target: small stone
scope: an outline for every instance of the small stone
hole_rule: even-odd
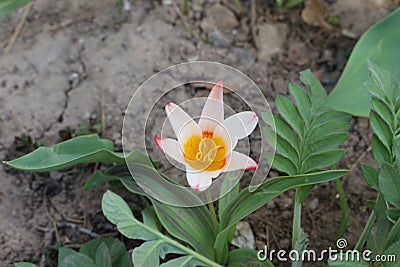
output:
[[[280,53],[283,49],[284,44],[286,39],[287,31],[287,26],[284,24],[263,24],[258,28],[257,44],[259,47],[258,59],[264,61],[269,61],[275,55]]]
[[[314,198],[309,204],[309,206],[308,204],[310,210],[312,211],[316,210],[319,204],[319,200],[318,198]]]
[[[253,63],[255,62],[255,58],[256,58],[254,53],[252,50],[243,48],[234,47],[229,50],[236,56],[237,61],[239,65],[246,69],[250,68]]]
[[[207,36],[210,42],[214,45],[222,47],[226,47],[230,45],[231,43],[231,42],[230,38],[220,31],[219,30],[215,30],[215,31],[210,32]]]
[[[255,242],[254,235],[250,226],[248,222],[241,221],[237,223],[236,229],[235,236],[232,241],[232,244],[240,248],[247,248],[254,249],[255,247]]]
[[[225,31],[229,32],[239,25],[239,23],[235,15],[232,11],[225,7],[219,4],[216,4],[207,9],[205,18],[201,24],[203,31],[207,32],[217,30]]]
[[[298,42],[293,42],[295,43],[291,43],[288,50],[288,61],[292,62],[298,65],[304,65],[308,63],[310,57],[308,48],[306,47],[304,43]]]

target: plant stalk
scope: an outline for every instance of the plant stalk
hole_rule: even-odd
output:
[[[219,225],[217,217],[213,203],[212,197],[211,194],[210,189],[208,188],[205,193],[206,193],[206,196],[208,204],[209,209],[211,214],[211,218],[214,228],[215,233],[217,234],[219,230]]]
[[[299,192],[297,191],[300,189],[296,189],[294,207],[293,223],[292,240],[292,249],[295,249],[295,245],[299,237],[299,235],[301,228],[301,215],[302,205],[298,195]]]
[[[373,209],[368,220],[356,244],[354,249],[361,252],[364,246],[368,236],[376,218],[376,214],[374,210]]]
[[[342,216],[340,226],[338,235],[338,239],[342,238],[344,235],[346,230],[348,219],[348,205],[346,196],[344,190],[341,178],[337,178],[339,179],[336,179],[336,184],[339,196],[340,203],[342,212]]]

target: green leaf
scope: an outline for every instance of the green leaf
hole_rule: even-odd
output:
[[[126,247],[125,247],[124,243],[119,240],[115,238],[99,238],[90,241],[86,243],[80,248],[79,253],[86,255],[93,260],[95,260],[98,249],[101,244],[105,244],[110,254],[111,258],[111,262],[112,266],[128,267],[130,266],[130,262]]]
[[[99,267],[112,267],[111,258],[111,256],[107,246],[104,242],[102,242],[97,249],[95,259],[96,265]]]
[[[372,150],[374,157],[380,167],[384,162],[392,162],[390,151],[388,149],[380,140],[375,134],[373,134],[372,139]]]
[[[302,168],[303,168],[302,172],[305,173],[315,170],[324,168],[335,164],[343,157],[346,152],[345,150],[329,150],[331,151],[326,151],[316,154],[309,156],[304,162]]]
[[[325,110],[317,115],[312,121],[310,127],[311,131],[317,127],[321,126],[322,124],[326,124],[330,123],[334,121],[348,121],[351,117],[351,115],[347,113],[338,111],[330,110]]]
[[[113,152],[114,148],[112,142],[106,139],[100,139],[96,133],[92,135],[80,136],[60,143],[50,148],[46,147],[41,147],[30,153],[22,157],[6,162],[6,165],[13,168],[26,171],[37,172],[48,172],[63,169],[80,163],[89,162],[103,162],[123,164],[126,162],[123,153]]]
[[[340,133],[347,132],[351,125],[349,121],[343,120],[333,120],[319,125],[309,130],[310,134],[305,141],[309,142],[321,137],[334,133]]]
[[[379,117],[383,119],[385,123],[389,126],[391,131],[393,131],[395,128],[395,120],[393,112],[387,105],[387,104],[383,102],[377,98],[376,97],[372,97],[372,108],[379,116]]]
[[[298,173],[297,168],[292,162],[292,161],[278,154],[275,154],[274,158],[273,156],[273,161],[272,166],[278,170],[283,172],[289,175],[296,175],[294,174]],[[272,157],[267,154],[266,152],[266,157]]]
[[[121,197],[114,193],[108,190],[103,196],[102,205],[102,209],[104,214],[107,219],[117,226],[118,230],[124,235],[129,238],[145,240],[145,241],[158,239],[158,231],[151,228],[145,225],[136,219],[133,215],[130,208],[127,204]]]
[[[102,205],[103,213],[112,223],[116,224],[119,231],[128,238],[140,239],[148,241],[159,241],[167,244],[167,248],[165,244],[159,251],[162,259],[165,255],[164,253],[171,251],[174,253],[181,253],[181,251],[194,257],[205,264],[222,267],[209,258],[214,257],[214,252],[211,254],[201,254],[181,244],[160,232],[158,230],[144,224],[136,219],[133,215],[125,201],[120,196],[108,190],[103,196]],[[186,231],[190,230],[196,239],[196,236],[195,230],[180,228],[179,224],[175,224],[176,230]],[[139,255],[138,261],[142,262]],[[195,208],[185,208],[191,210]],[[163,217],[159,217],[161,222]],[[212,241],[215,236],[211,236]],[[204,252],[201,248],[199,252]],[[160,244],[152,242],[151,244]],[[213,243],[207,244],[212,246]],[[203,218],[199,217],[200,221]],[[170,213],[173,217],[174,214]]]
[[[280,114],[291,127],[292,129],[296,131],[300,139],[301,140],[302,140],[304,133],[304,124],[302,119],[297,108],[290,100],[285,97],[281,95],[277,95],[276,98],[276,106]]]
[[[288,142],[295,148],[298,153],[299,151],[299,142],[298,138],[292,129],[282,118],[278,116],[274,116],[276,131],[277,135],[284,139]]]
[[[158,219],[155,211],[153,206],[148,206],[142,211],[143,223],[148,226],[152,228],[160,231],[162,227]]]
[[[59,255],[58,266],[61,267],[75,267],[79,266],[92,267],[97,267],[97,265],[88,256],[79,253],[74,250],[63,247],[59,249]]]
[[[344,111],[352,114],[356,116],[368,116],[370,107],[370,94],[364,88],[364,83],[369,80],[369,74],[366,68],[365,68],[368,59],[394,72],[399,74],[400,50],[397,45],[400,43],[400,36],[398,33],[398,25],[400,25],[400,8],[397,8],[396,10],[379,22],[371,27],[359,40],[354,48],[346,66],[336,86],[329,96],[326,105],[334,109]]]
[[[312,108],[312,109],[315,113],[319,107],[326,101],[327,95],[325,90],[319,80],[315,77],[311,71],[311,70],[307,69],[307,70],[300,72],[300,78],[302,82],[306,85],[310,93],[310,97]]]
[[[37,265],[27,262],[18,262],[20,263],[15,263],[14,267],[37,267]]]
[[[32,0],[1,0],[0,3],[0,19],[2,19],[8,15],[12,13],[21,7],[25,5],[31,1]]]
[[[314,140],[306,145],[305,148],[305,153],[306,155],[311,154],[317,154],[317,153],[335,149],[339,146],[347,139],[348,135],[347,133],[331,133],[333,134],[326,135]]]
[[[350,267],[348,266],[355,267],[370,267],[369,263],[365,261],[362,257],[362,256],[361,252],[359,256],[359,260],[357,260],[357,256],[355,255],[353,260],[352,257],[353,254],[347,253],[340,253],[333,255],[333,257],[329,259],[328,260],[328,266],[333,267]]]
[[[298,153],[292,145],[284,139],[279,136],[277,136],[276,151],[283,156],[288,159],[298,168],[299,164],[299,155]]]
[[[96,170],[86,183],[83,185],[82,189],[84,189],[86,190],[94,187],[99,185],[114,181],[118,181],[119,179],[117,176],[109,175],[104,174],[102,171]]]
[[[298,252],[300,254],[298,255],[303,255],[303,250],[304,252],[307,248],[309,241],[308,235],[306,234],[302,228],[300,228],[298,240],[297,238],[294,248],[294,250]],[[301,267],[303,262],[300,258],[298,261],[293,261],[292,266],[293,267]]]
[[[304,2],[304,0],[288,0],[288,1],[285,6],[288,9],[290,9],[295,7],[300,4]]]
[[[263,261],[261,261],[258,257],[258,252],[254,250],[245,248],[239,248],[241,249],[236,249],[231,251],[228,258],[227,265],[225,266],[232,267],[249,267],[247,266],[256,267],[273,267],[274,265],[267,258]]]
[[[167,262],[160,265],[160,267],[188,267],[203,266],[203,263],[197,260],[191,256],[183,256],[178,258],[170,260]]]
[[[387,211],[387,216],[390,221],[394,223],[395,222],[400,219],[400,209],[396,208],[389,208]]]
[[[293,188],[325,182],[336,179],[344,175],[348,171],[340,170],[331,170],[329,171],[324,171],[315,173],[293,176],[288,176],[272,178],[264,182],[254,191],[250,193],[248,188],[242,190],[239,194],[229,205],[221,216],[220,225],[220,232],[217,236],[216,242],[214,246],[217,250],[217,255],[222,251],[227,248],[227,237],[230,227],[242,219],[267,203],[274,198],[286,191]]]
[[[398,265],[400,257],[400,240],[398,240],[389,247],[383,252],[383,255],[386,255],[386,262],[384,262],[384,266],[387,267],[396,267],[400,266]]]
[[[391,223],[387,220],[379,220],[372,227],[367,239],[367,246],[373,253],[373,255],[381,255],[385,249],[386,247],[386,242],[388,234],[392,227],[392,223]]]
[[[155,240],[153,241],[149,241],[144,243],[140,246],[135,248],[132,253],[133,265],[136,267],[159,267],[159,258],[164,259],[166,254],[172,253],[177,254],[182,254],[182,251],[170,245],[162,240]]]
[[[394,225],[388,234],[388,237],[386,243],[386,247],[389,247],[398,241],[400,241],[400,220],[398,220]]]
[[[295,100],[297,105],[297,107],[301,116],[306,123],[307,124],[309,124],[311,117],[311,104],[310,99],[306,92],[299,86],[295,84],[291,83],[289,85],[289,89],[291,94]]]
[[[384,196],[389,203],[397,207],[400,207],[400,175],[397,169],[389,164],[388,163],[384,163],[379,174],[379,187],[380,191]]]
[[[218,205],[218,209],[219,215],[221,215],[232,200],[233,199],[239,194],[239,181],[241,177],[242,172],[240,171],[234,171],[232,172],[228,172],[224,178],[222,182],[220,193],[220,197]]]
[[[370,123],[373,130],[377,137],[379,138],[383,145],[385,145],[388,150],[390,151],[393,144],[394,134],[387,123],[373,110],[371,110],[370,115]]]
[[[394,99],[397,97],[398,93],[399,92],[395,90],[395,82],[393,79],[392,74],[387,71],[381,67],[374,63],[369,60],[367,62],[367,66],[371,76],[373,83],[380,89],[385,92],[386,95],[388,96],[389,100]]]
[[[371,188],[376,190],[379,191],[379,184],[378,171],[376,170],[372,167],[368,165],[362,165],[361,167],[363,175],[366,180],[367,183]]]

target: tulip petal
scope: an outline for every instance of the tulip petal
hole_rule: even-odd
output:
[[[182,148],[187,140],[193,135],[202,136],[202,132],[200,128],[196,122],[181,108],[175,104],[170,102],[166,105],[165,110],[170,123],[177,137],[180,147]]]
[[[167,138],[160,138],[157,134],[154,139],[156,143],[165,154],[178,162],[182,164],[185,164],[185,162],[182,151],[180,150],[178,141],[173,139]]]
[[[219,80],[214,86],[211,91],[208,97],[201,114],[201,117],[198,124],[203,132],[214,132],[215,128],[224,120],[224,116],[223,93],[223,87],[222,80]]]
[[[208,171],[199,171],[195,170],[189,166],[186,166],[186,172],[187,180],[191,188],[199,191],[203,191],[207,189],[211,184],[212,182],[212,178],[214,178],[218,177],[221,172],[220,170],[216,171],[206,172]]]
[[[258,168],[258,164],[251,158],[246,155],[243,154],[235,151],[233,151],[230,156],[228,160],[228,165],[224,170],[224,172],[230,171],[241,170],[251,170],[256,169]]]
[[[219,136],[221,137],[230,139],[230,151],[228,148],[228,154],[234,148],[239,140],[244,138],[251,134],[254,130],[257,125],[258,121],[257,115],[253,112],[249,111],[244,111],[246,112],[241,112],[234,115],[226,119],[215,129],[214,136]]]

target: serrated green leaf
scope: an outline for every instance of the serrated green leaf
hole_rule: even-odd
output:
[[[372,97],[372,108],[379,116],[379,117],[383,119],[390,128],[393,131],[395,128],[395,121],[393,111],[383,102],[377,98],[376,97]]]
[[[310,134],[306,139],[306,142],[311,142],[316,139],[333,133],[347,133],[351,125],[350,122],[346,121],[338,120],[334,120],[321,124],[320,124],[316,127],[313,128],[309,130]]]
[[[134,248],[132,255],[133,263],[135,267],[158,267],[160,259],[164,259],[166,254],[172,253],[177,254],[182,254],[182,251],[166,243],[162,240],[155,240],[151,241],[144,242],[141,246]]]
[[[361,165],[362,172],[364,177],[365,178],[368,185],[373,189],[379,191],[379,182],[378,171],[373,168],[372,166],[366,165]]]
[[[112,142],[106,139],[100,139],[98,134],[90,135],[80,136],[60,143],[50,148],[48,147],[41,147],[30,153],[22,157],[6,162],[6,165],[16,169],[34,172],[48,172],[63,169],[80,163],[89,162],[103,162],[125,164],[125,158],[123,153],[113,152],[114,148]]]
[[[392,162],[392,158],[391,157],[390,152],[388,149],[380,140],[375,134],[373,134],[372,139],[372,150],[374,157],[380,167],[384,162]]]
[[[347,113],[338,111],[330,110],[325,110],[319,114],[313,119],[311,123],[310,130],[320,126],[323,124],[326,124],[335,121],[348,121],[351,117],[351,115]]]
[[[277,196],[288,190],[293,188],[325,182],[337,179],[344,175],[348,171],[340,170],[329,170],[331,171],[326,171],[308,174],[293,176],[288,176],[272,178],[264,182],[254,191],[250,193],[248,188],[242,190],[239,194],[229,205],[221,216],[220,227],[220,232],[217,236],[216,242],[214,246],[217,250],[217,255],[219,255],[223,250],[228,249],[226,242],[230,227],[268,202]],[[225,262],[228,259],[221,259],[221,262]]]
[[[334,149],[341,145],[346,139],[347,139],[348,135],[347,133],[334,133],[332,134],[326,135],[317,139],[315,139],[311,142],[306,145],[305,148],[305,153],[306,155],[310,154],[314,154]]]
[[[300,160],[298,152],[295,149],[291,144],[284,139],[279,136],[277,136],[277,139],[276,152],[280,154],[291,161],[293,164],[294,165],[298,168],[299,164],[299,160]]]
[[[400,23],[400,8],[397,8],[396,10],[374,25],[363,34],[355,46],[343,72],[336,86],[329,96],[326,105],[334,109],[348,112],[356,116],[368,116],[370,105],[370,94],[364,88],[363,84],[370,79],[368,71],[365,67],[368,59],[376,63],[395,73],[399,73],[400,51],[397,46],[400,42],[400,36],[398,33],[398,26]]]
[[[124,243],[119,240],[115,238],[99,238],[90,241],[86,243],[80,248],[79,253],[86,255],[93,260],[95,260],[98,247],[103,243],[107,246],[109,253],[110,253],[112,266],[130,267],[129,258],[126,247],[125,247]]]
[[[387,71],[369,60],[367,60],[367,67],[371,75],[372,80],[375,85],[380,89],[385,92],[389,99],[394,99],[398,96],[398,92],[395,91],[394,81],[392,75]]]
[[[16,11],[16,10],[30,2],[32,0],[1,0],[0,3],[0,19],[2,19],[8,15]]]
[[[276,106],[279,112],[285,121],[290,125],[292,129],[296,131],[300,139],[301,140],[302,140],[304,133],[304,123],[301,117],[297,108],[290,100],[285,97],[281,95],[277,95],[276,98]]]
[[[283,172],[289,175],[294,175],[297,173],[298,173],[296,166],[288,159],[280,155],[276,154],[275,155],[273,159],[272,166],[278,170]],[[266,157],[269,158],[268,153],[266,153]]]
[[[370,123],[373,130],[376,135],[389,151],[391,150],[393,144],[394,134],[390,128],[390,126],[373,110],[371,110],[370,115]]]
[[[307,69],[307,70],[300,72],[300,78],[302,82],[306,85],[310,93],[310,97],[312,108],[314,112],[326,101],[327,95],[326,91],[325,90],[319,80],[315,77],[311,71],[311,70]]]
[[[277,135],[278,135],[284,139],[288,142],[295,148],[298,153],[299,151],[299,141],[297,136],[287,122],[286,122],[281,118],[278,116],[274,116],[276,131]]]
[[[71,249],[65,248],[60,248],[59,251],[59,255],[58,266],[61,267],[75,267],[79,266],[92,267],[97,267],[97,265],[87,256],[83,254],[81,254]]]
[[[17,262],[19,263],[15,263],[14,267],[36,267],[38,266],[32,263],[26,262]]]
[[[291,83],[289,85],[289,89],[291,94],[295,100],[297,105],[297,107],[301,116],[306,123],[306,125],[310,123],[311,117],[311,104],[310,99],[306,92],[299,86],[295,84]]]
[[[365,89],[370,93],[370,95],[380,100],[384,103],[389,106],[391,105],[391,101],[388,97],[386,93],[380,88],[370,81],[366,82],[364,84]]]
[[[230,251],[227,264],[226,266],[233,267],[250,267],[248,266],[255,267],[273,267],[274,265],[267,258],[263,261],[261,261],[258,257],[258,252],[254,250],[246,248],[241,248],[239,249],[235,249],[231,251]]]
[[[397,207],[400,207],[400,175],[397,169],[389,164],[388,163],[384,163],[381,168],[381,170],[379,174],[379,187],[380,191],[385,197],[388,202],[393,205]]]
[[[302,172],[305,173],[315,170],[316,170],[331,166],[335,164],[345,155],[346,151],[344,150],[329,150],[331,151],[326,151],[316,154],[309,156],[304,162],[302,168]]]
[[[98,267],[112,267],[112,265],[111,256],[107,246],[104,242],[101,242],[97,249],[95,257],[95,262]]]

